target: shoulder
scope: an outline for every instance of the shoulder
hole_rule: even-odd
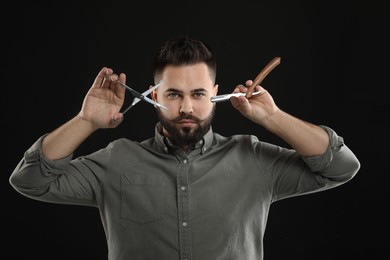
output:
[[[261,143],[258,138],[254,135],[246,134],[237,134],[228,136],[224,136],[217,133],[214,133],[213,144],[219,146],[245,146],[252,147],[252,148]]]
[[[138,147],[140,147],[140,143],[136,141],[125,138],[120,138],[110,142],[106,147],[105,149],[110,150],[114,150],[112,151],[119,150],[124,150],[135,149]]]
[[[242,142],[259,142],[259,140],[257,137],[257,136],[249,134],[237,134],[228,136],[224,136],[218,133],[214,133],[214,140],[219,143],[232,142],[237,142],[235,143]]]

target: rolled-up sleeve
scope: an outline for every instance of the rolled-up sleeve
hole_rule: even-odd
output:
[[[339,186],[351,180],[357,173],[360,168],[360,163],[355,155],[344,142],[344,139],[340,136],[332,129],[326,126],[320,126],[329,134],[329,144],[327,150],[323,154],[316,156],[303,156],[290,149],[272,148],[271,156],[268,156],[267,170],[271,172],[273,184],[273,201],[280,200],[286,198],[317,192],[325,190]]]
[[[61,159],[53,160],[46,159],[42,153],[41,148],[42,141],[45,135],[43,135],[25,152],[23,157],[13,171],[9,179],[11,186],[20,193],[25,196],[38,200],[48,202],[72,204],[78,204],[95,206],[92,189],[86,188],[88,184],[84,176],[75,172],[71,164],[73,153]]]
[[[326,152],[324,154],[317,156],[311,156],[307,157],[303,156],[301,157],[312,171],[320,174],[323,176],[335,181],[345,182],[353,178],[356,174],[360,168],[360,162],[352,151],[345,145],[344,140],[341,136],[337,135],[335,131],[329,127],[321,125],[322,128],[328,133],[329,137],[329,145]]]

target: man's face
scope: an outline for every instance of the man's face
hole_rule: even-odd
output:
[[[218,90],[218,86],[214,84],[209,72],[207,65],[203,63],[185,66],[167,66],[162,74],[163,85],[158,88],[152,95],[153,99],[165,106],[168,110],[157,108],[157,114],[163,127],[163,134],[170,138],[173,143],[183,146],[188,146],[193,144],[200,140],[209,129],[215,112],[215,103],[210,102],[210,97],[216,95]]]

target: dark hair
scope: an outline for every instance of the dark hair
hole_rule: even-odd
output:
[[[179,66],[190,65],[204,62],[208,67],[210,74],[211,78],[215,81],[216,73],[216,57],[215,53],[212,48],[205,43],[201,41],[195,39],[188,36],[177,36],[165,42],[158,51],[155,57],[154,62],[153,72],[155,80],[159,77],[167,65]]]

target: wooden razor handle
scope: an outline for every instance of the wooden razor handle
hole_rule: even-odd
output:
[[[248,89],[248,90],[246,94],[246,98],[250,98],[252,95],[256,86],[260,84],[263,80],[276,66],[280,64],[281,60],[281,58],[279,57],[275,57],[265,66],[257,76],[253,82],[253,83]]]

